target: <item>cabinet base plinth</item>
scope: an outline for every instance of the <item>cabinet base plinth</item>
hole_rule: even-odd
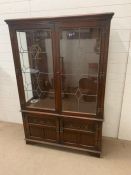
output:
[[[78,147],[69,146],[61,144],[53,143],[42,141],[35,140],[29,139],[25,139],[26,143],[26,144],[37,145],[44,145],[46,147],[50,148],[54,147],[53,148],[55,147],[57,150],[57,148],[61,148],[61,150],[63,150],[71,152],[76,152],[76,151],[82,154],[83,153],[87,153],[92,156],[100,158],[101,156],[101,151],[99,151],[87,149],[82,148]]]

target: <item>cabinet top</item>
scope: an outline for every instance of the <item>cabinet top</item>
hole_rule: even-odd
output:
[[[85,19],[85,20],[92,19],[111,19],[114,14],[113,12],[110,12],[108,13],[91,14],[83,15],[68,16],[52,17],[48,17],[42,18],[44,17],[38,18],[29,18],[13,19],[8,19],[4,21],[8,24],[12,24],[24,22],[33,22],[40,21],[38,22],[43,21],[50,21],[48,20],[53,21],[57,21],[57,20],[61,21],[70,19],[72,20]]]

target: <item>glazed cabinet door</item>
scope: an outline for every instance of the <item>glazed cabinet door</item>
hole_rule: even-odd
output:
[[[22,106],[23,106],[29,109],[38,109],[43,110],[41,109],[50,110],[54,110],[55,112],[55,105],[56,101],[55,96],[55,91],[54,61],[53,43],[54,33],[54,25],[52,24],[43,24],[39,26],[35,25],[34,29],[33,26],[29,26],[26,30],[26,26],[21,29],[16,29],[16,37],[17,39],[16,48],[18,51],[17,56],[15,56],[16,70],[17,77],[20,96]]]
[[[102,39],[102,31],[100,25],[95,23],[91,24],[86,22],[80,22],[82,23],[76,22],[63,23],[58,29],[59,33],[60,61],[59,59],[60,65],[60,76],[61,92],[60,96],[61,104],[61,111],[63,114],[74,115],[87,115],[98,117],[98,109],[100,108],[102,88],[101,80],[103,72],[102,64],[102,57],[103,51],[101,47]]]

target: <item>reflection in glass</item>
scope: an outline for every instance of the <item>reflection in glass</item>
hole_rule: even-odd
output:
[[[100,30],[95,28],[80,28],[76,29],[70,30],[67,29],[62,31],[61,36],[60,45],[61,67],[61,73],[62,105],[62,110],[64,111],[68,111],[92,113],[96,113],[97,99],[98,76],[99,68],[100,46]]]
[[[25,30],[23,31],[17,31],[17,35],[18,41],[19,50],[21,66],[22,75],[23,81],[26,100],[27,104],[30,106],[40,108],[55,108],[55,102],[54,104],[55,99],[54,84],[53,70],[52,51],[51,31],[49,30]]]

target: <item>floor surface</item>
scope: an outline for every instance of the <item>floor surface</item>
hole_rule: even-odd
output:
[[[131,142],[127,141],[122,141],[115,139],[111,139],[103,138],[103,153],[102,158],[97,158],[84,154],[76,153],[62,150],[47,148],[48,147],[30,145],[26,145],[24,139],[23,127],[19,124],[14,124],[10,123],[0,122],[0,175],[131,175]]]

